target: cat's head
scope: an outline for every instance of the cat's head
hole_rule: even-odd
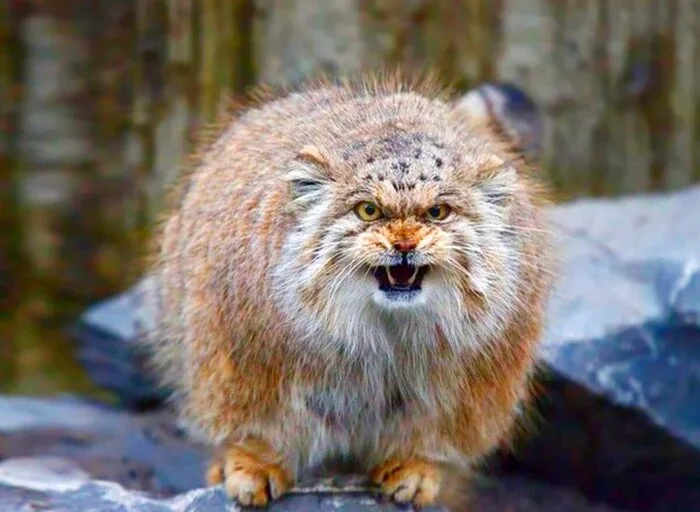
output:
[[[304,305],[300,315],[346,337],[362,337],[372,322],[393,321],[398,330],[416,325],[438,327],[449,339],[480,336],[504,324],[518,299],[517,285],[528,265],[536,266],[528,247],[538,235],[534,190],[516,150],[494,129],[458,105],[427,99],[413,93],[375,98],[362,125],[362,116],[357,116],[357,126],[343,138],[310,141],[290,163],[286,176],[289,187],[289,210],[294,226],[285,247],[280,274],[283,288],[293,303]]]

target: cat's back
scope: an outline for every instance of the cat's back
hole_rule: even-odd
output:
[[[243,112],[224,113],[221,120],[217,122],[201,148],[196,150],[196,163],[185,180],[206,181],[210,187],[215,182],[222,184],[228,182],[266,188],[266,184],[277,182],[279,177],[285,170],[285,166],[303,146],[317,144],[327,137],[332,128],[330,119],[335,111],[343,108],[349,100],[348,89],[327,84],[279,95],[261,93]]]
[[[427,131],[442,131],[440,127],[449,122],[449,111],[438,98],[444,90],[427,80],[413,84],[402,81],[399,77],[389,76],[365,78],[355,82],[334,83],[325,81],[309,82],[296,91],[259,93],[243,113],[224,115],[209,142],[200,148],[197,163],[188,179],[193,176],[195,182],[206,183],[207,189],[231,187],[233,192],[244,187],[270,189],[288,169],[289,163],[306,148],[325,150],[325,155],[332,159],[340,148],[361,144],[368,136],[375,135],[379,128],[396,121],[398,130],[402,119],[415,126],[424,125]],[[314,164],[323,164],[320,153],[310,154]]]

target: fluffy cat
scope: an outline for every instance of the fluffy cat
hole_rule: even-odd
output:
[[[244,505],[263,506],[288,490],[302,473],[334,457],[354,459],[384,494],[399,502],[455,504],[456,481],[499,444],[507,442],[528,399],[552,273],[550,241],[542,208],[546,198],[516,143],[497,124],[456,101],[434,84],[377,75],[338,83],[315,81],[294,92],[263,96],[245,110],[224,116],[181,180],[172,206],[166,212],[155,271],[159,279],[160,325],[152,340],[156,361],[184,417],[217,449],[207,477],[211,484],[223,482],[228,493]]]

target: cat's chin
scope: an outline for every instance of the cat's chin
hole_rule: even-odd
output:
[[[373,302],[381,308],[391,310],[403,310],[420,307],[425,303],[425,292],[422,288],[400,289],[386,289],[376,288],[372,296]]]
[[[394,265],[374,267],[370,269],[376,281],[377,285],[372,296],[373,302],[381,308],[393,310],[414,308],[423,304],[425,300],[425,293],[422,286],[424,278],[429,270],[427,266],[416,266],[404,263]]]

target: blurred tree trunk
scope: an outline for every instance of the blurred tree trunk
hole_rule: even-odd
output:
[[[465,89],[491,79],[514,82],[534,98],[543,111],[545,134],[543,167],[562,196],[603,195],[679,188],[700,178],[700,42],[700,3],[695,0],[643,0],[633,1],[593,0],[333,0],[256,0],[254,55],[260,81],[278,83],[297,80],[322,71],[333,73],[398,64],[405,67],[436,70],[444,81]]]
[[[20,363],[24,373],[40,383],[52,369],[60,368],[53,377],[72,383],[75,365],[60,335],[64,317],[77,312],[79,305],[94,297],[100,286],[100,276],[95,267],[95,225],[101,217],[96,194],[96,142],[88,114],[90,102],[90,41],[74,20],[76,13],[90,11],[90,4],[75,1],[58,4],[37,2],[23,19],[21,27],[21,43],[23,47],[23,98],[18,117],[18,158],[23,171],[20,183],[21,215],[28,264],[31,268],[24,321],[19,339],[25,345]]]
[[[256,0],[254,51],[259,81],[270,83],[294,82],[321,72],[335,74],[395,65],[420,72],[428,68],[439,73],[444,80],[465,88],[494,77],[500,31],[501,0],[337,0],[326,2],[315,0]]]
[[[18,191],[17,186],[18,174],[16,166],[16,107],[20,101],[20,67],[21,57],[18,42],[17,26],[19,13],[11,12],[8,3],[0,4],[0,390],[15,378],[16,368],[15,334],[25,275],[23,261]]]
[[[608,195],[680,188],[697,180],[700,137],[700,19],[700,3],[695,0],[646,0],[624,1],[602,0],[555,2],[547,0],[503,0],[503,36],[497,70],[498,76],[521,85],[542,108],[545,116],[544,166],[558,190],[568,196]]]
[[[19,345],[19,386],[26,391],[68,386],[76,390],[84,386],[62,331],[90,303],[125,289],[143,273],[153,221],[169,179],[175,176],[189,150],[191,135],[202,121],[212,118],[220,102],[252,81],[251,61],[247,47],[251,35],[252,1],[147,0],[72,0],[62,3],[41,1],[22,3],[30,8],[22,22],[18,44],[4,45],[0,51],[23,48],[23,98],[17,114],[17,159],[23,173],[17,175],[17,212],[6,213],[12,188],[1,191],[9,197],[0,217],[20,227],[25,242],[12,241],[13,250],[25,249],[28,274],[23,306],[6,308],[23,314],[12,335]],[[2,155],[12,138],[3,131]],[[12,167],[3,164],[3,179]],[[8,79],[3,65],[2,85]]]
[[[291,0],[282,2],[277,0],[257,0],[255,23],[255,59],[259,81],[268,84],[278,84],[297,81],[319,72],[335,73],[356,71],[363,65],[364,45],[361,37],[360,16],[355,0],[336,0],[325,2],[310,0]]]
[[[165,189],[182,166],[198,127],[213,118],[224,99],[256,83],[278,84],[298,81],[321,72],[333,75],[397,65],[409,70],[437,72],[442,80],[464,90],[488,80],[514,82],[534,99],[544,114],[543,168],[563,198],[677,188],[700,178],[700,1],[690,0],[300,0],[18,0],[0,3],[0,116],[2,127],[0,134],[0,273],[0,306],[21,320],[13,336],[19,368],[60,368],[59,382],[75,381],[65,340],[56,334],[88,304],[122,290],[142,274],[153,225]],[[0,375],[9,373],[8,343],[1,343],[11,321],[0,316]],[[27,16],[12,24],[10,6],[24,6]],[[21,71],[21,97],[15,84]]]

